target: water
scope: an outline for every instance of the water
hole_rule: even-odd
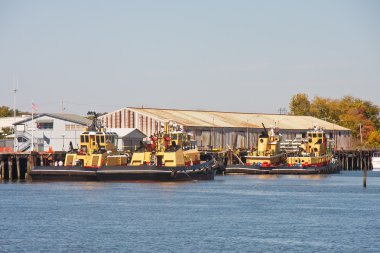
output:
[[[31,183],[0,183],[0,252],[380,252],[380,174],[368,173],[367,190],[362,188],[362,174],[358,172],[345,172],[337,175],[319,176],[218,176],[215,181],[205,181],[182,183],[99,183],[95,182]]]

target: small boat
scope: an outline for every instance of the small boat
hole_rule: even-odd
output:
[[[246,161],[245,165],[240,159],[240,164],[228,165],[226,169],[226,173],[234,173],[257,174],[268,174],[271,169],[277,168],[286,164],[286,157],[285,153],[281,152],[280,149],[281,136],[279,133],[278,129],[271,128],[268,132],[264,124],[262,124],[264,129],[259,137],[257,146],[257,150],[249,152],[244,156]]]
[[[275,174],[326,174],[339,172],[338,160],[333,157],[332,153],[328,152],[327,147],[327,141],[325,133],[322,128],[317,128],[316,126],[311,130],[307,131],[306,140],[303,140],[297,152],[287,155],[287,166],[282,167],[273,169],[270,173]]]
[[[33,180],[92,180],[103,181],[114,180],[123,181],[128,180],[173,181],[196,180],[210,180],[214,179],[215,171],[215,160],[201,161],[199,152],[195,141],[191,140],[191,135],[185,132],[175,122],[167,121],[160,131],[143,143],[137,152],[133,153],[132,158],[116,151],[117,142],[116,133],[108,132],[102,127],[98,127],[97,114],[93,112],[94,118],[92,125],[84,132],[80,136],[80,151],[72,152],[66,154],[64,166],[36,166],[31,169],[30,175]]]
[[[374,171],[379,172],[380,170],[380,152],[374,152],[372,158],[371,157],[372,167],[373,168],[372,171]]]

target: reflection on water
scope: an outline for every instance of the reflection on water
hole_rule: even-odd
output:
[[[380,226],[380,176],[369,173],[367,181],[367,190],[362,188],[362,172],[342,172],[342,174],[297,176],[261,175],[217,176],[215,181],[206,181],[171,183],[70,182],[50,183],[31,183],[25,182],[0,184],[0,252],[190,252],[379,252],[380,244],[378,237]]]
[[[286,177],[290,179],[309,180],[322,180],[326,179],[331,175],[321,174],[312,174],[310,175],[287,175]]]

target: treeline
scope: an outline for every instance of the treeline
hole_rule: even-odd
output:
[[[14,110],[10,108],[7,106],[0,106],[0,118],[3,117],[10,117],[14,116]],[[16,109],[16,116],[19,116],[25,114],[25,113],[20,111]]]
[[[294,115],[307,115],[311,116],[334,123],[352,130],[352,135],[357,141],[357,146],[361,145],[369,147],[380,147],[380,119],[379,115],[380,111],[379,107],[371,102],[350,96],[346,96],[340,99],[333,99],[316,96],[310,100],[307,94],[299,93],[292,97],[289,105],[290,113]],[[363,144],[360,143],[360,129],[362,134]]]
[[[0,118],[5,117],[12,117],[14,116],[14,112],[13,110],[6,106],[0,106]],[[10,127],[2,127],[0,130],[0,139],[4,139],[7,136],[13,133],[13,129]],[[21,112],[16,109],[16,117],[24,113]]]

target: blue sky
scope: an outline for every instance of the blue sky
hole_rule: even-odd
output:
[[[0,105],[13,106],[13,76],[18,80],[17,109],[29,111],[32,99],[38,105],[41,112],[60,112],[62,100],[67,113],[85,114],[89,110],[104,112],[127,106],[273,113],[277,113],[279,108],[288,107],[291,96],[300,92],[308,93],[309,97],[320,96],[334,98],[351,95],[380,104],[380,1],[253,1],[210,1],[52,1],[35,1],[0,0]]]

